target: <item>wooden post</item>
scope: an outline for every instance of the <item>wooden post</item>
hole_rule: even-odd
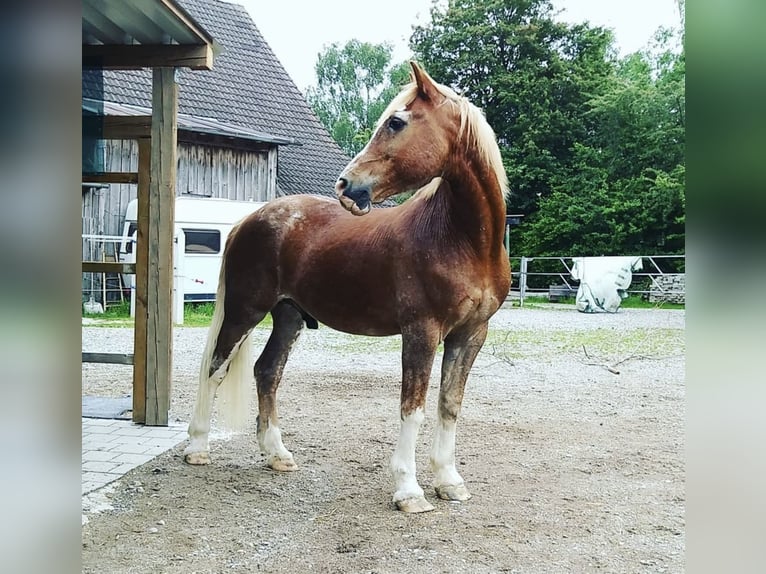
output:
[[[134,423],[146,423],[147,352],[147,304],[148,282],[148,255],[150,178],[151,170],[151,144],[149,139],[138,139],[138,181],[137,198],[138,196],[136,241],[134,248],[136,265],[135,273],[134,340],[133,399],[132,419]]]
[[[149,196],[149,239],[148,244],[147,340],[146,425],[164,426],[168,424],[172,371],[172,296],[173,274],[173,241],[176,165],[177,127],[177,87],[175,81],[175,69],[163,67],[153,69],[153,93],[151,143],[151,176]]]
[[[528,262],[532,259],[525,257],[521,257],[520,274],[520,307],[523,307],[524,300],[526,293],[527,288],[527,284]]]
[[[277,167],[278,163],[278,147],[274,145],[274,148],[269,150],[267,154],[266,194],[265,197],[261,199],[255,197],[256,201],[270,201],[276,198]]]

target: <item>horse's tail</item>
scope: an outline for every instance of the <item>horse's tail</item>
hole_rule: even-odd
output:
[[[223,426],[230,430],[243,430],[249,413],[251,383],[253,375],[252,364],[252,330],[249,330],[232,350],[228,360],[228,367],[218,386],[219,410]],[[219,279],[213,316],[209,330],[200,368],[200,382],[197,400],[197,409],[207,408],[203,405],[209,404],[206,397],[211,376],[210,369],[224,317],[226,286],[225,276],[226,254],[224,253]],[[196,413],[205,416],[210,417],[210,413]]]

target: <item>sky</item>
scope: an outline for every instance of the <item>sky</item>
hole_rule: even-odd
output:
[[[373,43],[389,42],[394,46],[393,61],[402,61],[410,56],[408,42],[413,26],[427,24],[430,20],[431,0],[226,0],[244,5],[258,28],[298,87],[303,91],[315,82],[314,67],[318,55],[324,47],[338,41],[341,45],[352,39]],[[659,26],[678,27],[680,22],[676,0],[553,0],[554,6],[562,11],[559,20],[572,23],[585,21],[614,30],[619,51],[623,55],[637,51],[645,46]]]

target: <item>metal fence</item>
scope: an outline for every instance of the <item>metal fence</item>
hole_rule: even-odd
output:
[[[571,273],[573,257],[511,257],[512,275],[512,284],[509,298],[519,300],[522,306],[525,297],[534,296],[550,298],[554,295],[575,294],[579,286],[579,281],[572,280]],[[660,301],[685,302],[685,255],[654,255],[641,257],[643,265],[641,270],[633,272],[633,279],[628,294],[639,295],[651,301]]]

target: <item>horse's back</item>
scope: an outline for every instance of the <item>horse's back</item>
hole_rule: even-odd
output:
[[[338,219],[353,218],[338,202],[321,196],[297,195],[278,198],[268,203],[263,207],[249,215],[240,222],[230,236],[231,245],[227,245],[227,255],[229,266],[239,266],[254,270],[266,266],[283,268],[295,263],[302,251],[317,243],[318,237],[335,225]]]
[[[336,217],[341,217],[349,215],[340,205],[337,201],[326,197],[310,195],[295,195],[278,198],[269,202],[260,209],[249,215],[242,223],[246,225],[265,225],[281,236],[304,227],[308,224],[316,225],[321,221],[327,221]]]
[[[338,330],[357,334],[388,335],[400,333],[403,325],[429,317],[438,323],[445,334],[460,324],[486,321],[499,307],[507,292],[508,273],[502,267],[508,261],[483,261],[471,250],[462,248],[448,235],[438,242],[418,240],[415,221],[426,204],[409,203],[398,207],[375,209],[365,216],[353,216],[335,200],[314,196],[289,196],[271,202],[245,219],[240,225],[227,267],[239,276],[236,283],[264,295],[262,304],[275,304],[278,299],[290,299],[319,321]]]

